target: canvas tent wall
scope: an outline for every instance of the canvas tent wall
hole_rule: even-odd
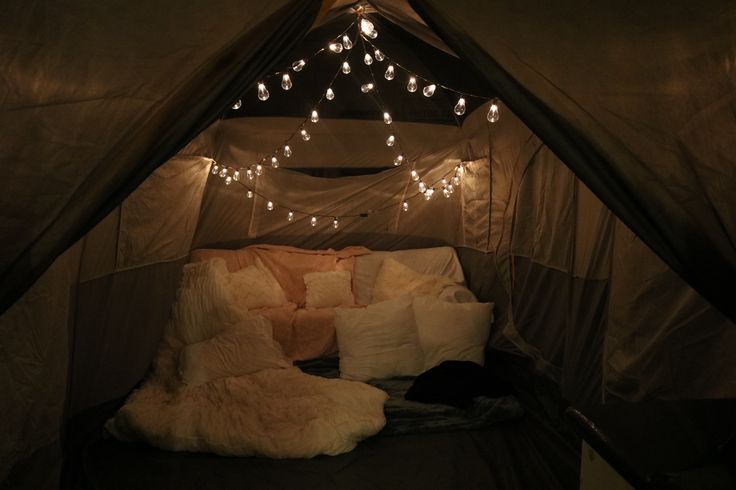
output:
[[[502,121],[490,128],[481,109],[467,116],[462,128],[435,128],[431,138],[422,123],[403,123],[408,138],[419,134],[419,168],[431,173],[468,160],[468,179],[455,198],[414,205],[409,215],[393,211],[344,225],[338,233],[300,223],[290,227],[208,173],[213,151],[238,161],[250,155],[246,137],[256,127],[269,135],[267,120],[227,119],[199,133],[305,33],[322,7],[325,22],[348,7],[305,2],[270,3],[209,2],[170,9],[166,2],[154,3],[148,12],[50,5],[7,4],[3,28],[3,62],[8,64],[2,128],[10,128],[2,145],[3,231],[2,258],[2,295],[9,308],[0,321],[3,399],[1,479],[15,466],[27,475],[58,453],[62,418],[126,392],[144,374],[167,316],[182,266],[192,247],[277,240],[304,247],[340,246],[357,240],[378,249],[445,243],[459,246],[469,284],[482,296],[498,303],[493,346],[530,355],[573,399],[734,396],[734,369],[728,358],[735,341],[727,286],[733,275],[734,162],[727,150],[728,135],[733,134],[735,8],[714,2],[695,11],[675,3],[667,16],[657,16],[641,5],[626,11],[601,4],[584,10],[462,2],[414,2],[420,17],[405,4],[374,2],[380,14],[431,44],[452,52],[434,33],[439,34],[474,69],[480,70],[505,102]],[[338,210],[385,202],[407,184],[406,167],[371,175],[324,180],[282,169],[258,181],[266,194],[296,188],[283,199]],[[355,120],[338,125],[326,120],[327,134],[371,132],[371,122]],[[15,298],[63,251],[43,277],[16,303]],[[671,266],[720,309],[721,314],[672,272]],[[624,223],[644,239],[669,264],[662,263]],[[577,176],[622,218],[616,219]],[[174,158],[145,177],[187,143]],[[196,35],[180,26],[197,24]],[[331,150],[314,142],[315,153]]]

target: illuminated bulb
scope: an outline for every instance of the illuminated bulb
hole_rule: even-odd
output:
[[[309,133],[308,133],[306,129],[302,129],[300,132],[301,137],[303,141],[309,141],[311,137]]]
[[[427,189],[427,188],[423,181],[419,181],[418,186],[419,191],[420,193],[424,193]]]
[[[395,137],[394,135],[390,135],[387,139],[386,141],[386,145],[390,147],[394,146],[395,142]]]
[[[375,27],[373,23],[369,20],[365,18],[361,18],[361,22],[360,24],[361,30],[363,34],[368,35],[373,31],[375,31]]]
[[[351,40],[348,35],[344,35],[342,39],[342,45],[346,50],[350,50],[353,46],[353,44]]]
[[[332,88],[328,88],[326,92],[325,97],[328,100],[333,100],[335,96],[334,92]]]
[[[451,193],[447,187],[444,187],[442,193],[443,191],[443,195],[445,198],[449,198],[451,194]]]
[[[272,211],[274,208],[274,203],[272,201],[268,201],[266,207],[268,211]]]
[[[227,176],[226,181],[225,179],[225,184],[228,185],[230,185],[232,181],[232,177],[231,176]]]
[[[224,178],[227,174],[227,169],[223,167],[220,171],[218,175],[220,176],[218,177]]]
[[[399,155],[393,160],[394,166],[399,166],[404,163],[404,159],[403,155]]]
[[[377,49],[375,49],[374,54],[375,60],[379,62],[383,61],[385,58],[385,57],[384,53]]]
[[[492,123],[494,123],[498,121],[500,117],[498,103],[497,99],[494,99],[491,103],[489,110],[487,114],[487,120]]]
[[[297,72],[301,71],[306,64],[305,60],[301,59],[292,63],[292,69],[296,72]]]
[[[373,59],[369,53],[366,53],[363,60],[365,65],[370,65],[373,63]]]
[[[246,172],[246,175],[249,180],[253,180],[254,176],[253,171],[250,169],[249,168]]]
[[[289,145],[285,145],[283,148],[282,152],[283,156],[287,158],[291,157],[292,153],[292,151]]]
[[[448,182],[447,181],[444,177],[441,181],[442,186],[445,187],[446,187]]]
[[[212,168],[211,173],[214,175],[218,174],[219,170],[219,166],[215,164]]]
[[[454,186],[451,184],[450,183],[447,187],[448,192],[451,194],[454,192]]]
[[[313,227],[315,227],[317,223],[317,218],[313,216],[310,221],[310,225]]]
[[[313,123],[317,123],[319,120],[319,116],[317,111],[316,110],[312,110],[310,117],[310,121]]]
[[[419,175],[417,171],[416,170],[412,170],[411,173],[411,179],[416,182],[417,181],[419,180]]]
[[[394,65],[389,65],[386,70],[384,76],[386,80],[393,80],[395,75]]]
[[[392,119],[391,115],[387,112],[384,112],[383,119],[385,124],[390,124],[392,123]]]
[[[343,45],[340,43],[330,43],[329,46],[330,51],[334,52],[335,53],[341,53],[343,49]]]
[[[346,61],[344,61],[341,69],[343,74],[348,74],[351,72],[351,68],[348,62]]]
[[[233,175],[233,180],[238,181],[240,180],[240,173],[239,171],[235,171]]]
[[[436,89],[436,85],[435,84],[431,84],[429,85],[424,87],[423,90],[423,95],[426,97],[430,97],[434,94]]]
[[[248,199],[252,199],[254,196],[254,195],[253,191],[249,190],[247,192],[247,197]]]
[[[262,165],[258,164],[255,169],[255,173],[257,176],[261,176],[262,174],[263,169]]]
[[[258,83],[258,99],[262,101],[266,101],[269,97],[270,95],[264,83],[260,82],[262,83]]]
[[[278,168],[279,166],[279,162],[276,156],[272,156],[271,159],[271,166],[274,168]]]
[[[417,88],[417,84],[416,79],[414,76],[410,76],[406,89],[411,93],[416,92]]]
[[[460,185],[460,178],[456,175],[457,176],[453,176],[452,181],[453,185],[458,186]]]
[[[339,222],[337,217],[336,216],[333,220],[332,225],[334,229],[338,229],[339,225]]]
[[[237,110],[241,108],[242,106],[242,101],[243,100],[239,99],[233,104],[232,108],[233,110]]]
[[[457,103],[454,108],[454,113],[458,115],[463,115],[465,112],[466,108],[465,99],[460,97]]]
[[[407,201],[403,201],[402,205],[402,209],[404,212],[408,211],[409,207],[409,205]]]
[[[361,85],[361,90],[363,93],[367,93],[371,91],[374,87],[373,83],[369,83]]]
[[[464,172],[464,166],[461,164],[456,167],[456,172],[458,175],[462,175]]]
[[[294,218],[294,213],[291,211],[289,211],[287,215],[287,221],[292,222]]]
[[[293,85],[289,75],[288,73],[284,73],[282,77],[281,86],[283,90],[287,90],[291,89]]]
[[[430,188],[429,188],[425,190],[424,195],[425,200],[430,200],[434,192],[434,189]]]

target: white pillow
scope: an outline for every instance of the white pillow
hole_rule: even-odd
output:
[[[448,286],[443,289],[438,298],[444,301],[455,303],[464,303],[477,302],[477,298],[471,290],[463,286],[457,285]]]
[[[315,272],[304,274],[303,278],[306,288],[306,306],[318,308],[323,307],[347,306],[355,304],[351,286],[351,273],[348,271],[328,271],[326,272]]]
[[[419,296],[428,295],[437,297],[445,287],[455,285],[454,281],[448,277],[436,275],[421,274],[391,258],[386,258],[383,263],[377,275],[373,289],[372,300],[375,303],[387,300],[402,295]]]
[[[376,378],[384,378],[402,375],[416,375],[422,372],[423,364],[423,354],[418,343],[411,298],[406,297],[368,306],[364,308],[339,308],[335,310],[335,327],[340,358],[340,377],[347,379],[363,381]]]
[[[193,387],[224,377],[244,375],[271,368],[286,368],[292,365],[284,355],[280,347],[274,340],[245,327],[228,330],[208,340],[186,346],[181,350],[179,358],[179,371],[182,381],[186,384]]]
[[[445,360],[466,360],[484,365],[484,350],[488,339],[493,318],[493,303],[452,303],[441,301],[433,297],[418,297],[413,299],[413,306],[416,322],[419,342],[424,354],[424,370],[430,369]]]
[[[227,277],[234,300],[238,303],[245,305],[249,309],[280,306],[286,304],[287,300],[284,292],[281,286],[268,268],[257,258],[255,264],[241,269],[228,275]]]

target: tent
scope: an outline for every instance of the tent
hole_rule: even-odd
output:
[[[122,3],[8,2],[0,8],[2,72],[2,241],[0,257],[0,373],[1,399],[0,479],[42,474],[52,486],[58,477],[65,421],[79,412],[127,393],[147,371],[191,249],[273,242],[315,249],[357,244],[380,250],[450,244],[457,247],[469,285],[479,297],[497,302],[491,347],[529,357],[570,401],[719,398],[736,395],[734,307],[731,285],[736,279],[736,163],[729,146],[736,131],[736,9],[731,2],[614,5],[603,2],[555,4],[417,0],[408,3],[374,0],[367,6],[380,34],[375,44],[426,79],[474,95],[461,118],[451,112],[458,95],[445,89],[424,101],[418,93],[384,91],[409,165],[394,166],[378,112],[345,83],[312,129],[312,140],[258,178],[257,196],[250,200],[240,185],[227,185],[211,170],[216,163],[244,169],[278,144],[310,113],[314,92],[324,90],[324,66],[316,59],[293,77],[294,89],[287,94],[270,81],[271,100],[259,106],[255,86],[264,77],[309,54],[353,22],[353,2],[308,0],[149,2],[144,9]],[[462,186],[449,198],[409,199],[409,212],[400,208],[405,198],[415,196],[412,168],[428,182],[438,182],[460,164],[466,169]],[[500,99],[500,121],[487,122],[488,100]],[[292,223],[284,214],[291,208],[300,211]],[[265,209],[269,199],[278,201],[275,211]],[[328,216],[341,216],[337,231]],[[310,215],[326,217],[311,227]]]

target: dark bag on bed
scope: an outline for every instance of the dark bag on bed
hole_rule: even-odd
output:
[[[445,361],[419,375],[405,395],[405,399],[425,403],[439,403],[463,408],[471,404],[474,398],[479,396],[498,397],[509,395],[514,392],[513,386],[506,382],[497,379],[486,369],[472,361]]]

